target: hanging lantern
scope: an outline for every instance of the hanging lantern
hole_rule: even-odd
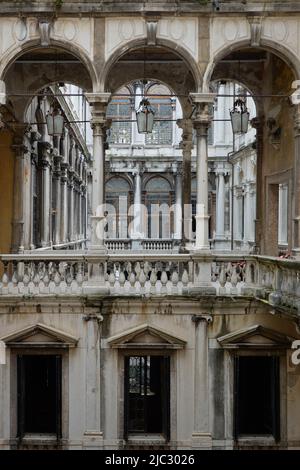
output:
[[[46,122],[48,133],[51,136],[56,136],[60,137],[63,133],[64,123],[64,119],[62,115],[60,110],[56,110],[51,113],[49,110],[46,116]]]
[[[152,133],[154,122],[154,115],[155,113],[148,100],[144,98],[143,98],[136,113],[137,125],[138,129],[138,133],[142,134],[151,133]]]
[[[249,116],[250,116],[249,112],[245,104],[245,102],[243,98],[239,98],[234,102],[234,106],[230,113],[232,128],[234,134],[243,133],[247,133],[248,131]]]

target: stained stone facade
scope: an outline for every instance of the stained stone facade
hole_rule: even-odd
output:
[[[0,304],[0,449],[31,448],[98,449],[150,448],[191,449],[300,448],[300,366],[292,362],[293,342],[299,339],[300,162],[299,145],[300,9],[295,2],[174,1],[125,2],[63,1],[59,7],[55,2],[1,2],[0,25],[0,103],[1,107],[0,242],[1,261]],[[244,136],[232,136],[229,111],[237,94],[245,96],[250,113],[249,132]],[[156,110],[154,133],[145,135],[137,133],[135,111],[144,93]],[[64,118],[64,134],[51,138],[46,127],[47,110],[59,109]],[[159,211],[155,220],[144,215],[144,208],[164,203],[175,208],[166,216]]]

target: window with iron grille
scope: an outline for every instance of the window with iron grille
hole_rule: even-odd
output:
[[[154,122],[153,130],[151,134],[146,134],[146,144],[151,145],[172,145],[172,104],[169,98],[158,97],[150,98],[150,103],[155,112],[155,120],[160,120]]]
[[[112,124],[108,134],[108,143],[113,144],[131,144],[131,131],[132,125],[131,121],[132,117],[132,112],[130,98],[125,96],[115,96],[111,102],[108,106],[107,111],[107,118],[115,120]]]

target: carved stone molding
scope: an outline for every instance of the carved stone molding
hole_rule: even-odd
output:
[[[147,24],[147,45],[156,45],[157,26],[157,21],[147,21],[146,26]]]
[[[249,17],[248,19],[250,26],[250,33],[251,35],[250,39],[250,43],[252,47],[260,47],[262,28],[262,17],[258,17],[254,16],[255,17]]]
[[[41,46],[45,47],[49,46],[51,41],[50,38],[50,34],[52,22],[51,21],[49,18],[43,18],[38,20],[38,28],[40,36],[41,44]]]
[[[197,315],[193,315],[192,317],[192,321],[197,324],[200,322],[204,321],[208,323],[208,324],[212,323],[213,319],[212,315],[205,313],[206,314]]]

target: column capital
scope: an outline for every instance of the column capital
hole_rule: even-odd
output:
[[[29,125],[24,123],[14,123],[12,126],[13,133],[12,148],[15,151],[19,150],[20,151],[24,153],[28,152],[28,148],[24,143],[24,138],[28,132],[29,130]]]
[[[219,177],[219,176],[223,176],[224,177],[228,175],[229,171],[229,170],[222,168],[216,168],[214,171],[215,175]]]
[[[106,118],[106,114],[107,106],[111,96],[111,93],[86,93],[85,95],[88,102],[92,108],[91,111],[91,126],[95,135],[105,135],[106,130],[110,127],[112,121]]]
[[[264,120],[265,121],[263,116],[259,116],[261,117],[256,117],[252,118],[250,122],[252,127],[256,129],[257,130],[261,130],[264,124]]]
[[[200,126],[209,126],[213,118],[213,116],[209,109],[209,106],[214,104],[217,94],[213,93],[190,93],[190,98],[194,107],[194,116],[192,117],[193,125],[196,129]]]
[[[197,326],[201,321],[208,323],[206,324],[212,323],[213,319],[212,315],[205,313],[204,314],[198,315],[193,315],[192,318],[192,322],[196,323]]]
[[[87,100],[91,106],[100,105],[107,106],[108,103],[111,97],[111,93],[107,92],[101,92],[97,93],[92,92],[90,93],[85,93],[85,96]]]

